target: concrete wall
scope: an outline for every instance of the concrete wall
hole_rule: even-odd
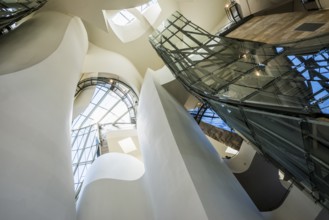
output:
[[[23,24],[19,29],[1,38],[0,52],[1,50],[0,68],[3,74],[0,78],[0,177],[0,219],[11,220],[73,220],[76,216],[70,150],[70,128],[72,108],[76,84],[80,76],[81,68],[88,47],[87,35],[80,19],[67,16],[61,13],[41,13],[32,20]],[[38,57],[32,63],[26,59]],[[12,66],[17,68],[8,68],[7,62],[11,62]],[[7,55],[11,60],[6,60]]]
[[[247,195],[224,163],[217,154],[192,117],[188,115],[184,109],[157,84],[153,80],[150,73],[145,78],[141,94],[139,106],[138,124],[138,132],[146,169],[145,175],[145,179],[150,197],[155,219],[178,219],[188,219],[192,220],[213,219],[261,219],[260,214]]]

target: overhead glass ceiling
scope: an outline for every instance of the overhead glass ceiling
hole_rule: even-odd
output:
[[[142,13],[147,10],[151,5],[152,7],[152,5],[157,3],[157,0],[150,0],[150,1],[146,3],[136,7],[137,10],[141,13]]]
[[[134,92],[129,86],[117,80],[99,77],[97,78],[88,78],[79,82],[78,87],[76,92],[76,96],[80,94],[86,88],[92,86],[96,88],[89,104],[86,109],[75,118],[72,123],[72,132],[71,136],[72,150],[72,163],[74,178],[74,182],[77,198],[82,186],[84,178],[89,167],[100,153],[100,148],[102,144],[102,138],[103,132],[108,127],[120,129],[130,128],[136,124],[136,109],[138,101],[137,95]]]

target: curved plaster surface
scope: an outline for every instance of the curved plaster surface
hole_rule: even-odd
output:
[[[307,194],[295,186],[293,186],[289,193],[287,197],[281,206],[273,211],[269,212],[262,212],[264,219],[269,220],[294,219],[303,220],[317,219],[316,218],[321,211],[322,207],[318,204],[313,201]]]
[[[69,24],[72,20],[72,17],[56,12],[48,12],[46,13],[41,13],[37,14],[27,21],[23,23],[20,27],[6,35],[0,36],[0,58],[0,75],[6,74],[25,69],[38,63],[45,59],[57,49],[62,41],[66,30]],[[35,30],[44,30],[36,34],[35,35]],[[14,41],[16,43],[10,43]]]
[[[144,4],[149,0],[110,0],[112,1],[104,0],[69,0],[71,1],[65,0],[50,0],[41,10],[55,10],[81,17],[82,19],[103,30],[103,31],[107,31],[107,26],[103,14],[103,10],[118,10],[122,9],[135,7]]]
[[[0,75],[0,100],[1,104],[0,113],[0,168],[0,207],[1,219],[12,220],[22,219],[27,220],[71,220],[76,218],[76,212],[74,202],[74,196],[70,139],[70,126],[72,107],[76,84],[79,79],[81,68],[88,45],[87,35],[80,19],[69,17],[55,13],[45,14],[37,18],[42,20],[35,23],[53,24],[53,18],[69,22],[65,30],[55,29],[62,33],[56,33],[63,37],[55,51],[50,51],[47,57],[33,66],[8,74]],[[43,25],[36,25],[19,32],[23,35],[28,35],[32,38],[48,37],[48,28],[42,29]],[[43,45],[33,45],[38,47],[32,48],[26,44],[21,44],[20,52],[26,53],[38,49]],[[17,51],[7,51],[12,63],[20,63],[21,55],[14,56],[10,53],[17,54]],[[13,38],[7,41],[6,47],[11,48],[18,42]],[[42,42],[47,42],[47,39],[38,39]]]
[[[128,11],[133,15],[135,16],[135,19],[129,23],[125,25],[119,25],[112,21],[113,16],[119,11],[110,11],[103,13],[106,17],[107,21],[112,29],[112,30],[120,40],[124,43],[126,43],[134,40],[138,38],[147,32],[150,28],[151,27],[148,22],[136,8],[132,8],[128,9],[125,9]]]
[[[251,164],[256,153],[256,151],[245,141],[243,141],[243,142],[240,149],[238,154],[234,157],[230,159],[224,159],[224,160],[229,168],[231,169],[233,173],[242,173],[248,170]]]
[[[94,45],[90,43],[88,52],[85,61],[83,68],[83,72],[102,72],[114,74],[118,76],[120,80],[126,83],[133,88],[138,95],[140,89],[142,80],[141,76],[133,64],[125,57],[117,53],[103,49]]]
[[[123,181],[117,180],[101,179],[90,184],[86,187],[78,201],[77,208],[77,220],[107,220],[111,219],[116,220],[150,220],[155,219],[152,213],[151,205],[142,179],[131,181]]]
[[[112,30],[121,41],[121,42],[126,43],[133,41],[137,39],[149,31],[149,29],[153,29],[152,25],[153,26],[159,17],[161,13],[161,8],[157,2],[149,7],[142,13],[135,8],[125,9],[132,14],[135,18],[134,20],[125,25],[120,25],[115,23],[112,19],[119,11],[116,10],[112,11],[105,11],[104,16]]]
[[[78,220],[86,220],[95,219],[99,220],[116,219],[134,219],[138,220],[153,219],[151,206],[145,188],[143,177],[145,171],[143,163],[134,157],[132,156],[120,153],[109,153],[103,155],[96,159],[87,173],[82,191],[81,191],[77,205],[77,213]]]
[[[119,153],[107,153],[97,158],[88,171],[87,175],[84,181],[84,185],[86,186],[91,183],[97,180],[104,179],[112,179],[126,181],[132,181],[137,180],[143,176],[145,171],[144,165],[141,161],[130,155]]]
[[[187,114],[185,109],[180,106],[164,89],[153,80],[151,74],[147,74],[145,78],[141,93],[139,105],[137,122],[138,126],[138,133],[143,155],[146,171],[144,177],[153,207],[155,219],[193,219],[197,220],[208,219],[230,219],[234,220],[239,219],[262,219],[260,214],[246,193],[206,138],[199,127],[191,116]],[[236,207],[239,207],[239,211],[236,211]]]

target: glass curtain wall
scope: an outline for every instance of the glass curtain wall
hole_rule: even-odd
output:
[[[76,194],[76,198],[78,198],[86,172],[93,162],[101,153],[101,147],[106,147],[106,136],[107,128],[123,129],[135,127],[136,121],[136,110],[138,102],[138,98],[134,91],[127,85],[115,79],[99,77],[88,78],[79,82],[76,92],[76,98],[85,89],[89,87],[96,87],[92,98],[87,108],[74,119],[72,123],[72,132],[71,136],[72,150],[72,163],[74,178],[74,182]]]
[[[206,103],[231,127],[236,130],[255,145],[258,151],[281,169],[297,183],[309,191],[313,197],[325,206],[329,208],[329,139],[328,135],[329,129],[329,34],[280,45],[272,45],[256,42],[232,39],[209,34],[204,30],[186,19],[181,13],[176,12],[157,30],[150,36],[151,44],[178,80],[193,94]]]

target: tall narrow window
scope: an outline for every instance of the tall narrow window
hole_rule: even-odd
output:
[[[91,100],[87,108],[74,119],[72,123],[72,133],[71,137],[72,143],[72,163],[75,189],[77,198],[82,186],[87,170],[96,158],[101,154],[102,140],[103,133],[109,128],[122,129],[134,127],[136,123],[136,109],[138,101],[137,95],[134,92],[129,86],[117,80],[97,77],[99,78],[88,78],[79,82],[76,96],[80,94],[86,87],[94,86],[95,90]]]

